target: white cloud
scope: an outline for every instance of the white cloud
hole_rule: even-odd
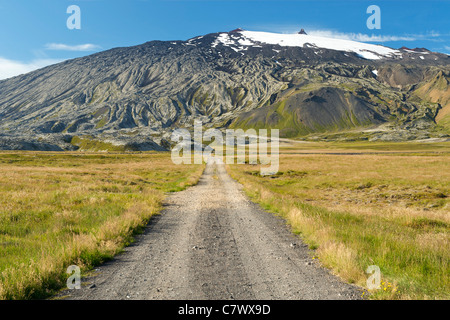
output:
[[[7,59],[0,57],[0,80],[6,79],[12,77],[30,72],[44,67],[53,64],[63,61],[58,59],[39,59],[28,62],[25,62]]]
[[[29,62],[8,59],[6,58],[0,57],[0,80],[6,79],[12,77],[30,72],[44,67],[53,64],[63,61],[63,59],[53,59],[45,58],[46,54],[41,51],[42,58],[36,58]],[[102,48],[99,46],[94,44],[90,44],[70,45],[59,43],[49,43],[44,46],[46,50],[74,51],[94,51]]]
[[[436,41],[444,35],[436,31],[432,31],[422,34],[384,35],[382,35],[359,33],[349,33],[326,29],[320,29],[320,27],[314,26],[309,26],[279,25],[267,25],[265,26],[254,26],[255,29],[269,32],[292,33],[297,33],[302,27],[309,35],[325,37],[363,42],[379,42],[381,43],[395,41],[415,41],[419,40]]]
[[[384,35],[371,35],[359,33],[345,33],[328,30],[312,30],[307,33],[310,35],[317,36],[334,38],[339,39],[350,40],[364,42],[380,42],[401,41],[415,41],[418,39],[417,36],[406,36]]]
[[[50,44],[46,44],[46,49],[49,50],[73,51],[94,51],[100,49],[101,47],[97,45],[93,44],[70,45],[58,43],[48,43]]]

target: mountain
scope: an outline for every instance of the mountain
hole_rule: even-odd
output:
[[[130,150],[161,150],[170,147],[170,134],[174,128],[183,127],[191,128],[195,118],[202,120],[206,127],[279,128],[283,136],[313,139],[350,138],[393,140],[425,139],[432,137],[448,137],[450,56],[420,48],[413,49],[403,48],[398,49],[346,40],[309,36],[305,31],[295,34],[278,34],[237,29],[229,32],[214,33],[182,41],[153,41],[133,47],[117,48],[50,66],[27,74],[0,81],[0,149],[55,150],[95,149]]]

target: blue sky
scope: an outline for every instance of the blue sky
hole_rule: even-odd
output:
[[[412,47],[425,47],[433,51],[450,53],[450,0],[376,0],[372,1],[356,0],[317,0],[313,1],[301,0],[280,1],[236,0],[0,0],[0,79],[29,71],[55,62],[86,55],[115,47],[135,45],[154,40],[185,40],[196,36],[213,32],[229,31],[238,27],[254,31],[264,31],[284,33],[295,32],[303,28],[311,34],[342,38],[381,44],[395,48],[403,46]],[[66,12],[69,5],[78,5],[81,10],[81,30],[69,30],[65,24],[69,16]],[[381,30],[368,30],[366,22],[370,15],[366,12],[368,5],[378,5],[381,10]]]

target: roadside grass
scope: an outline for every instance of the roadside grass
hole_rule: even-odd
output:
[[[179,166],[172,163],[169,153],[114,154],[23,152],[0,152],[0,299],[22,299],[45,298],[64,286],[68,276],[65,272],[68,266],[74,264],[79,266],[83,272],[111,258],[134,240],[133,236],[142,231],[152,216],[161,211],[161,204],[167,192],[178,191],[196,183],[203,170],[203,165]]]
[[[382,274],[381,289],[370,291],[370,299],[450,299],[450,293],[450,215],[450,154],[367,154],[351,155],[305,154],[287,153],[283,148],[280,158],[280,170],[276,176],[260,176],[258,165],[228,165],[227,169],[233,178],[242,183],[247,194],[266,209],[276,213],[285,218],[292,228],[310,247],[315,258],[346,281],[365,287],[369,275],[364,272],[370,264],[379,266]],[[330,148],[338,150],[339,144],[332,145],[316,144],[312,152]],[[359,148],[360,144],[353,145],[343,144],[343,150]],[[412,145],[411,151],[423,148]],[[434,149],[427,144],[426,151]],[[400,151],[408,150],[401,145]]]
[[[355,142],[319,142],[303,141],[301,142],[294,142],[289,146],[284,145],[280,152],[284,153],[295,152],[306,152],[306,151],[315,153],[340,152],[344,153],[361,152],[365,152],[369,153],[376,152],[389,152],[413,154],[416,153],[419,155],[425,152],[441,153],[450,152],[450,141],[444,142],[376,142],[361,141]]]

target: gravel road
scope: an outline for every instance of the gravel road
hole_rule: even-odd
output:
[[[286,299],[358,299],[362,292],[356,287],[342,282],[310,258],[308,247],[301,242],[299,238],[291,233],[283,220],[263,210],[244,195],[241,185],[229,177],[222,164],[208,164],[198,184],[184,191],[172,194],[168,198],[163,212],[151,220],[144,233],[138,236],[135,243],[125,249],[124,253],[101,266],[91,275],[83,279],[81,289],[60,292],[60,298],[71,299],[166,299],[195,300],[212,299],[216,300],[233,299],[241,300],[252,299],[263,300]]]

